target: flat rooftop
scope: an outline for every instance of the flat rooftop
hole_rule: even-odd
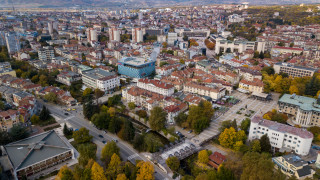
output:
[[[126,58],[122,58],[120,62],[119,60],[119,63],[122,63],[133,66],[138,66],[136,67],[140,66],[153,62],[155,62],[151,60],[146,58],[134,57],[124,57]]]

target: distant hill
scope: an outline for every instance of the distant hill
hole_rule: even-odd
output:
[[[185,5],[193,5],[216,4],[228,4],[235,3],[248,2],[251,4],[289,4],[312,3],[319,3],[319,0],[280,0],[274,1],[258,0],[0,0],[0,7],[12,7],[11,1],[12,1],[16,7],[71,7],[75,6],[92,7],[117,7],[124,6],[133,8],[144,7],[155,7],[164,6]]]

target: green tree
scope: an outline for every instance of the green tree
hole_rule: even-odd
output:
[[[96,158],[96,152],[97,148],[96,144],[86,143],[85,144],[81,144],[78,146],[78,150],[80,154],[79,159],[78,157],[79,164],[83,167],[87,165],[90,160],[91,159],[95,160]]]
[[[68,137],[72,136],[73,132],[72,129],[69,129],[66,124],[65,122],[63,129],[63,132],[66,137]]]
[[[258,141],[260,141],[261,151],[263,152],[267,152],[267,153],[271,152],[271,146],[269,138],[267,134],[266,134],[262,136],[261,136],[260,140]]]
[[[50,92],[44,96],[44,99],[48,101],[53,103],[57,103],[58,102],[58,98],[56,94],[52,92]]]
[[[195,133],[199,133],[209,126],[210,124],[211,117],[213,116],[214,111],[210,102],[206,101],[201,101],[198,106],[192,105],[191,105],[189,109],[189,113],[186,124],[187,126],[188,127],[194,129]]]
[[[103,148],[101,152],[101,161],[106,162],[104,163],[109,164],[110,161],[113,154],[118,154],[116,155],[120,156],[120,149],[116,144],[114,141],[109,141]]]
[[[179,169],[180,165],[180,160],[175,156],[171,156],[173,157],[169,157],[166,161],[167,166],[174,172],[175,172]]]
[[[40,120],[39,116],[38,116],[34,114],[31,118],[30,121],[31,119],[31,123],[37,125],[35,124],[39,124]]]
[[[198,155],[198,161],[201,163],[207,164],[209,161],[209,156],[207,150],[203,150],[199,152]]]
[[[165,126],[166,121],[166,117],[167,113],[160,107],[155,107],[151,110],[150,114],[149,121],[151,129],[157,131],[161,131]]]
[[[250,145],[251,147],[251,151],[256,152],[261,152],[261,150],[260,141],[258,140],[253,140]]]
[[[91,118],[91,121],[97,128],[102,129],[108,129],[109,122],[111,118],[109,114],[105,112],[102,111],[99,113],[94,114]]]
[[[83,96],[87,96],[91,94],[92,94],[92,89],[90,88],[86,88],[83,92]]]
[[[91,118],[95,113],[97,110],[96,106],[93,103],[93,99],[92,95],[89,95],[84,97],[83,106],[83,113],[86,118],[91,119]]]
[[[12,140],[12,139],[8,132],[6,131],[0,130],[0,145],[5,145],[11,142]]]
[[[13,141],[16,141],[27,138],[30,134],[29,130],[25,127],[21,125],[13,125],[13,126],[9,131],[9,138],[10,136]]]
[[[45,107],[47,106],[43,106],[43,107],[40,113],[39,117],[41,121],[45,121],[49,119],[50,117],[50,111]]]
[[[96,90],[95,88],[94,94],[96,99],[100,98],[101,97],[106,93],[97,88]]]
[[[240,129],[244,131],[244,133],[245,131],[247,135],[250,125],[251,121],[250,118],[247,118],[241,122]]]
[[[259,55],[260,60],[261,59],[264,59],[264,53],[261,51]]]
[[[114,133],[118,133],[121,128],[121,123],[119,119],[117,118],[119,117],[111,117],[110,122],[109,120],[108,130],[109,132]]]
[[[77,131],[73,132],[73,137],[75,142],[78,144],[86,143],[91,142],[92,138],[93,137],[89,134],[89,130],[83,127],[81,128]]]
[[[179,115],[174,118],[174,119],[176,123],[178,126],[182,126],[183,123],[186,122],[186,121],[188,117],[189,116],[182,112],[178,114]]]
[[[134,102],[130,102],[129,101],[128,106],[130,109],[131,110],[135,109],[136,106]]]
[[[132,141],[135,135],[135,128],[133,127],[133,123],[130,121],[126,119],[124,120],[124,124],[122,128],[119,133],[122,139],[126,141]]]
[[[66,166],[68,165],[66,165],[61,168],[60,169],[58,174],[55,179],[56,180],[73,180],[74,178],[73,173],[71,169]]]

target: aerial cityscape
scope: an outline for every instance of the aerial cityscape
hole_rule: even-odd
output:
[[[218,0],[71,0],[0,0],[0,180],[218,180],[320,180],[320,0],[243,1],[235,0],[222,1]]]

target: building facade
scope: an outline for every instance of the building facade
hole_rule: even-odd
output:
[[[316,126],[320,126],[320,97],[317,99],[312,98],[303,96],[299,96],[294,94],[290,95],[291,94],[285,94],[279,99],[278,104],[278,108],[279,112],[281,112],[287,114],[294,124],[301,125],[299,126],[305,127]]]
[[[133,28],[132,31],[132,42],[135,43],[143,42],[143,30],[140,28]]]
[[[50,46],[49,46],[39,49],[38,54],[39,60],[44,61],[46,61],[54,59],[55,55],[54,54],[54,49]]]
[[[12,54],[19,51],[21,47],[20,46],[20,41],[18,35],[14,32],[9,32],[5,34],[5,38],[7,47],[9,54]]]
[[[71,86],[72,83],[78,81],[80,81],[82,79],[81,74],[78,74],[71,71],[64,71],[57,75],[57,81],[61,83],[66,85]]]
[[[261,93],[264,91],[264,84],[261,80],[257,79],[253,79],[253,81],[248,81],[244,79],[242,79],[239,84],[239,89],[240,91],[243,90],[243,92],[247,92],[254,93],[252,92]]]
[[[111,41],[115,41],[120,42],[120,30],[118,28],[112,27],[113,28],[109,28],[109,40]]]
[[[153,73],[155,73],[155,63],[157,62],[150,59],[147,59],[135,57],[123,57],[118,63],[118,73],[124,75],[134,78],[142,78],[150,76]]]
[[[171,96],[174,92],[174,86],[170,84],[162,82],[158,80],[150,79],[139,79],[137,86],[140,88],[145,89],[149,91],[161,94],[165,96]]]
[[[260,139],[263,135],[267,134],[269,138],[271,146],[272,146],[273,150],[282,152],[283,151],[294,151],[296,154],[305,156],[309,154],[313,138],[313,134],[307,130],[283,124],[277,122],[264,119],[259,116],[255,116],[251,121],[249,135],[248,139],[251,141],[255,139]]]
[[[264,52],[266,48],[265,47],[265,42],[263,41],[254,41],[240,40],[230,41],[226,39],[220,38],[219,38],[216,40],[215,53],[218,54],[221,52],[225,53],[228,51],[231,53],[235,52],[242,53],[247,50],[252,50],[260,52]]]
[[[275,63],[273,67],[275,71],[275,73],[279,74],[280,73],[287,73],[289,76],[294,77],[298,77],[313,76],[313,75],[317,70],[318,69],[304,67],[300,66],[295,66],[288,63],[283,63],[279,62],[281,63]]]
[[[221,99],[224,95],[225,97],[226,89],[227,88],[221,87],[216,86],[214,87],[210,87],[199,84],[192,82],[188,82],[184,84],[183,92],[195,93],[204,96],[210,97],[214,101]]]
[[[106,91],[111,90],[119,86],[120,86],[120,79],[115,73],[106,71],[100,68],[97,68],[92,70],[86,71],[82,74],[82,80],[84,85],[91,88],[95,89],[99,89],[102,91]]]

